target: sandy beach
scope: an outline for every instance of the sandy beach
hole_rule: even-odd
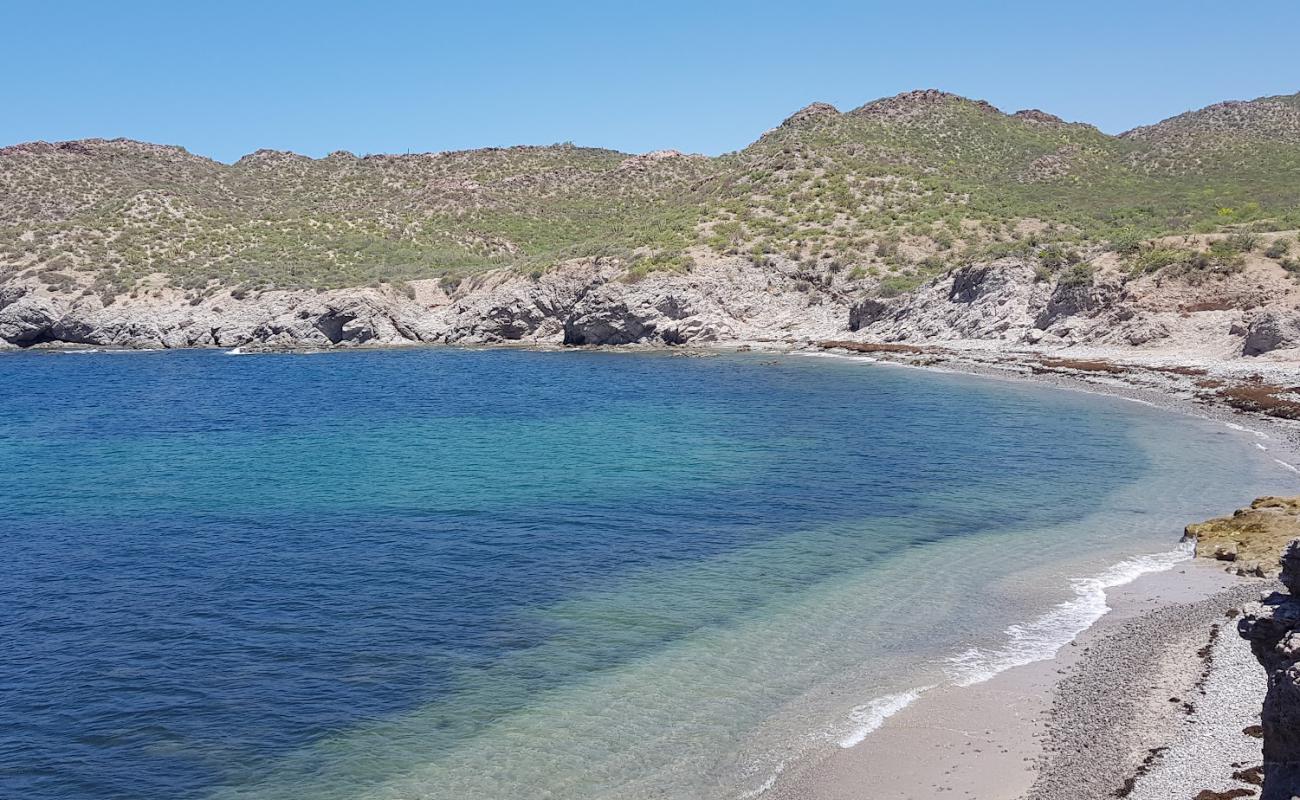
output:
[[[1196,797],[1200,792],[1258,791],[1250,768],[1260,763],[1261,741],[1244,732],[1257,722],[1266,685],[1264,674],[1235,628],[1236,609],[1276,586],[1273,580],[1235,576],[1213,561],[1191,560],[1106,591],[1110,612],[1051,659],[1015,667],[971,687],[943,686],[926,691],[856,745],[832,751],[788,769],[767,796],[781,800],[885,800],[940,797],[977,798],[981,800]],[[1038,371],[1002,354],[948,351],[941,358],[904,352],[871,355],[873,361],[968,373],[1122,397],[1173,412],[1213,419],[1258,439],[1256,446],[1293,470],[1298,461],[1295,424],[1288,420],[1225,408],[1191,392],[1185,377],[1161,364],[1134,365],[1122,373],[1067,370]],[[1294,364],[1257,364],[1271,381],[1295,378]]]
[[[855,746],[834,751],[785,773],[769,796],[783,800],[956,797],[998,800],[1128,796],[1146,798],[1166,797],[1162,786],[1175,778],[1216,789],[1231,783],[1229,761],[1212,757],[1212,753],[1240,753],[1238,759],[1258,761],[1259,742],[1240,733],[1256,721],[1265,678],[1226,615],[1270,586],[1268,581],[1233,577],[1211,563],[1190,561],[1171,571],[1148,574],[1107,594],[1112,611],[1055,658],[1017,667],[971,687],[945,687],[929,691]],[[1138,777],[1144,758],[1155,748],[1173,748],[1180,742],[1179,758],[1202,768],[1198,774],[1162,769],[1158,758]],[[1207,690],[1210,683],[1235,687],[1231,693]],[[1209,644],[1215,656],[1208,661],[1197,652]],[[1117,795],[1131,778],[1136,782],[1127,795]],[[1225,728],[1240,741],[1224,741]]]

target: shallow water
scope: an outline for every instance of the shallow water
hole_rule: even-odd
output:
[[[1062,629],[1086,625],[1104,610],[1104,584],[1168,562],[1182,523],[1297,484],[1244,434],[1119,400],[826,358],[423,350],[235,357],[213,352],[114,355],[23,354],[0,357],[0,545],[0,584],[9,603],[0,621],[0,795],[30,798],[742,798],[762,788],[789,759],[859,739],[925,685],[971,682],[1059,647]],[[1140,554],[1167,554],[1114,567]]]

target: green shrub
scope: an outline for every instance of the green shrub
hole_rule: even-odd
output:
[[[1092,285],[1096,269],[1093,265],[1086,263],[1079,263],[1073,265],[1062,273],[1058,281],[1058,285],[1070,287]]]
[[[1122,255],[1130,255],[1137,252],[1146,238],[1133,229],[1124,229],[1113,235],[1110,240],[1109,249]]]
[[[1151,273],[1170,266],[1187,263],[1195,256],[1194,252],[1183,248],[1158,246],[1140,251],[1133,259],[1134,270],[1140,273]]]
[[[1216,241],[1210,244],[1207,253],[1211,266],[1225,269],[1235,272],[1244,267],[1244,259],[1241,248],[1243,244],[1240,240],[1234,241],[1230,238]]]
[[[1273,241],[1264,251],[1264,256],[1275,259],[1280,259],[1288,254],[1290,247],[1289,241],[1280,238]]]
[[[1245,253],[1253,251],[1259,244],[1260,239],[1258,235],[1246,232],[1239,232],[1230,235],[1224,239],[1214,243],[1220,245],[1234,252],[1241,253]]]
[[[893,298],[908,292],[920,285],[922,279],[918,276],[890,275],[880,281],[878,293],[881,298]]]

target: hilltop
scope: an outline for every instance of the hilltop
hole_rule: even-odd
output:
[[[705,295],[724,273],[729,284],[799,292],[801,308],[844,309],[835,325],[867,329],[884,319],[871,303],[892,308],[961,271],[1010,259],[1029,275],[1030,319],[1112,307],[1121,297],[1150,300],[1159,311],[1213,306],[1243,311],[1289,302],[1300,244],[1283,234],[1300,227],[1300,95],[1218,104],[1114,136],[1035,108],[1007,113],[985,102],[929,89],[876,100],[847,111],[817,102],[796,112],[743,150],[714,158],[664,151],[638,155],[565,144],[402,155],[331,154],[321,159],[263,149],[227,165],[169,146],[118,139],[22,144],[0,148],[0,281],[6,300],[48,298],[60,319],[70,311],[119,316],[140,303],[173,309],[229,307],[261,294],[366,291],[384,303],[410,302],[413,314],[447,314],[454,303],[480,304],[485,286],[519,285],[524,293],[580,273],[602,285],[683,280]],[[69,332],[8,334],[0,311],[0,337],[19,345]],[[935,328],[926,336],[987,335],[977,324],[954,332]],[[535,326],[516,336],[479,330],[479,339],[537,337]],[[1147,334],[1098,330],[1089,335],[1140,339]],[[895,323],[888,334],[907,340],[918,333]],[[800,315],[791,309],[783,335],[800,328]]]

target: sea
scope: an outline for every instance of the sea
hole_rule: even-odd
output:
[[[429,348],[300,354],[48,352],[0,355],[0,797],[30,800],[515,800],[739,800],[758,797],[794,762],[861,742],[933,686],[972,686],[1014,666],[1047,658],[1106,613],[1106,589],[1184,562],[1183,524],[1227,512],[1261,494],[1300,491],[1300,477],[1263,435],[1109,396],[841,358],[782,355]]]

